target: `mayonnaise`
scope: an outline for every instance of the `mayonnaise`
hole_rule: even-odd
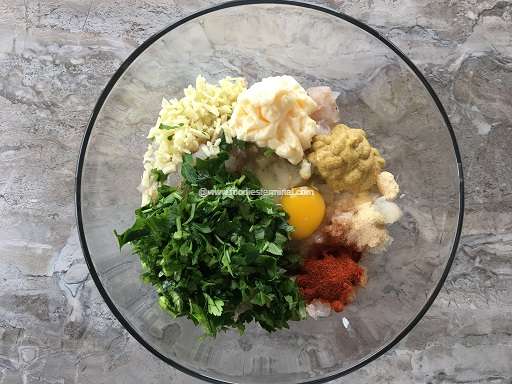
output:
[[[317,105],[300,84],[291,76],[267,77],[239,95],[232,115],[228,125],[228,134],[244,141],[254,142],[260,147],[265,147],[273,149],[277,155],[286,159],[291,163],[295,165],[299,164],[304,158],[304,151],[311,147],[311,141],[317,130],[317,124],[309,115],[317,109]]]

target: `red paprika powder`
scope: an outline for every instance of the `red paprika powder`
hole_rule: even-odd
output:
[[[334,311],[339,312],[343,310],[344,306],[353,300],[355,293],[355,288],[366,284],[366,276],[365,271],[357,262],[360,258],[360,253],[349,249],[338,247],[334,247],[320,249],[316,248],[312,250],[304,262],[302,272],[299,276],[298,274],[296,281],[304,298],[308,303],[315,299],[328,302]]]

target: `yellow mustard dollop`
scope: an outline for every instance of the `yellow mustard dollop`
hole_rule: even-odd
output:
[[[321,175],[332,189],[339,192],[346,191],[355,192],[355,193],[369,190],[376,184],[377,178],[385,163],[384,159],[380,155],[378,150],[370,145],[363,130],[351,128],[342,124],[335,126],[329,134],[315,136],[312,145],[313,151],[308,155],[308,159],[315,165]]]

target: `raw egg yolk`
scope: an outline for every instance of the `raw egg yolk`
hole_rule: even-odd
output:
[[[289,215],[288,222],[295,228],[291,238],[298,239],[304,239],[312,235],[321,223],[325,214],[325,203],[321,195],[317,190],[310,187],[301,187],[297,188],[293,188],[291,194],[284,196],[281,201],[284,211]]]

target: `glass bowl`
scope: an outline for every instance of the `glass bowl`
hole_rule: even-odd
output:
[[[82,248],[92,276],[106,303],[126,329],[153,354],[180,370],[199,378],[217,383],[290,383],[327,381],[356,370],[387,351],[410,331],[428,309],[442,286],[454,257],[460,234],[463,212],[463,183],[461,161],[454,134],[446,113],[430,85],[409,59],[392,44],[368,26],[346,15],[314,5],[288,1],[237,1],[213,7],[188,16],[151,37],[133,52],[114,75],[99,98],[84,137],[78,164],[76,184],[77,219]],[[114,228],[123,230],[132,224],[134,210],[141,202],[137,189],[142,173],[142,158],[147,145],[145,137],[158,115],[162,97],[180,97],[184,87],[193,83],[199,73],[212,82],[227,76],[244,76],[250,83],[275,75],[292,75],[305,87],[327,85],[341,94],[337,99],[343,122],[353,127],[363,127],[368,133],[369,139],[380,151],[401,185],[401,195],[398,202],[404,212],[404,217],[390,228],[394,242],[385,254],[364,257],[362,262],[368,273],[368,284],[343,312],[327,318],[290,323],[290,329],[270,334],[253,324],[242,337],[235,331],[223,332],[216,338],[201,338],[201,331],[185,318],[173,319],[159,308],[152,286],[141,283],[139,259],[126,247],[120,252],[112,232]]]

